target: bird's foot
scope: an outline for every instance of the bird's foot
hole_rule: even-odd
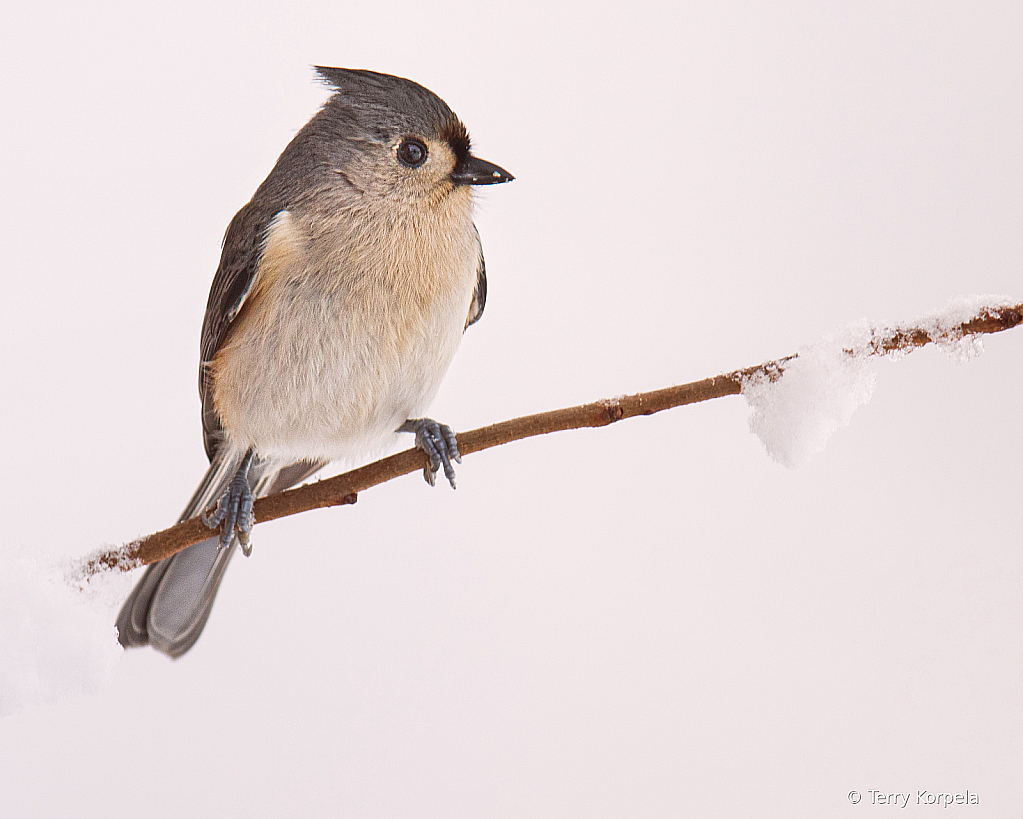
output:
[[[247,556],[251,554],[250,534],[255,521],[252,509],[254,501],[254,496],[248,482],[247,474],[253,458],[253,451],[249,450],[212,513],[203,512],[202,519],[205,525],[212,529],[221,528],[219,539],[220,548],[228,548],[236,531],[243,553]]]
[[[425,452],[430,462],[424,469],[424,478],[431,486],[435,485],[436,473],[442,468],[452,488],[455,488],[455,474],[452,462],[462,463],[455,435],[451,428],[428,418],[406,420],[397,431],[415,433],[415,445]]]

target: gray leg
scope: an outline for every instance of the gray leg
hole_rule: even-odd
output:
[[[254,457],[254,450],[249,449],[212,514],[203,513],[202,518],[206,526],[212,529],[222,526],[219,538],[220,548],[230,547],[236,528],[240,545],[245,556],[251,555],[250,534],[254,524],[252,509],[254,497],[248,482],[248,471]]]
[[[461,458],[459,453],[455,436],[451,428],[428,418],[406,420],[397,431],[414,433],[416,446],[424,451],[430,459],[430,464],[424,468],[424,478],[432,487],[435,483],[435,476],[442,466],[444,473],[452,488],[455,488],[455,475],[451,460],[461,463]]]

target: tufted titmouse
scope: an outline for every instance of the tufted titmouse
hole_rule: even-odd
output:
[[[248,553],[253,498],[281,491],[303,480],[333,459],[365,456],[387,446],[395,432],[411,432],[431,462],[424,472],[431,485],[440,468],[454,487],[453,461],[460,460],[454,435],[448,427],[418,416],[432,400],[465,330],[482,316],[486,298],[486,273],[479,236],[472,219],[473,185],[506,182],[514,178],[501,168],[472,155],[466,127],[439,97],[413,81],[369,71],[316,67],[334,94],[284,150],[272,172],[229,225],[202,327],[199,383],[205,448],[212,464],[180,518],[184,521],[217,505],[203,520],[221,533],[149,567],[123,606],[117,622],[121,645],[150,645],[177,658],[197,641],[237,543]]]

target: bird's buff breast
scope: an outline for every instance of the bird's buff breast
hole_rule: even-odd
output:
[[[475,284],[478,251],[471,220],[463,230],[434,237],[415,233],[408,242],[384,243],[398,251],[384,252],[375,247],[352,248],[320,241],[312,243],[286,212],[274,220],[255,281],[227,341],[210,364],[214,403],[227,437],[239,448],[255,447],[261,457],[289,459],[352,459],[374,454],[393,441],[393,434],[405,419],[421,414],[434,396],[459,344]]]

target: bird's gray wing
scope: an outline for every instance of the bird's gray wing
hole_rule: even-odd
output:
[[[230,329],[254,283],[262,255],[265,238],[274,218],[284,208],[258,203],[255,199],[238,212],[230,224],[225,235],[220,263],[212,284],[202,327],[200,345],[199,390],[202,403],[202,417],[204,445],[211,462],[223,433],[215,410],[208,370],[209,365],[226,340]]]
[[[485,308],[487,292],[487,283],[485,262],[478,230],[476,230],[476,239],[478,251],[478,258],[477,279],[465,326],[465,330],[481,318]]]

